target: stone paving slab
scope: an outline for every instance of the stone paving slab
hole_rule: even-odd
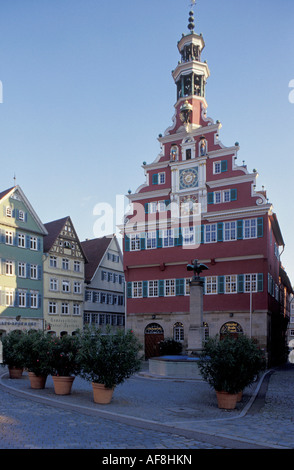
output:
[[[71,395],[64,397],[59,397],[54,394],[52,378],[48,378],[45,390],[38,391],[30,389],[27,373],[19,380],[12,380],[2,375],[0,384],[4,389],[28,398],[52,405],[57,409],[62,408],[83,413],[90,416],[96,416],[131,426],[136,426],[155,431],[163,431],[185,436],[196,443],[197,437],[204,442],[206,437],[212,447],[226,448],[225,441],[229,448],[237,448],[236,441],[245,448],[261,448],[290,449],[294,448],[294,418],[292,402],[292,394],[294,383],[294,368],[290,366],[273,371],[269,379],[269,384],[264,405],[256,412],[250,413],[253,401],[258,392],[263,381],[255,383],[253,387],[245,390],[244,398],[234,411],[218,410],[215,394],[205,382],[197,380],[162,379],[145,376],[134,376],[122,385],[116,388],[111,405],[97,405],[93,401],[91,384],[76,377]]]

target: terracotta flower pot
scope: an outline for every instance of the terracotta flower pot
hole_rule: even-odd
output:
[[[23,372],[23,368],[11,367],[9,367],[9,374],[11,379],[20,379],[22,376]]]
[[[38,376],[34,373],[32,372],[28,372],[30,383],[32,389],[44,389],[46,384],[47,376]]]
[[[222,409],[232,410],[236,408],[237,398],[238,394],[231,394],[227,392],[221,391],[216,391],[217,401],[218,403],[218,407]]]
[[[240,391],[237,395],[237,403],[241,402],[241,401],[243,397],[243,391]]]
[[[98,404],[108,404],[111,402],[113,394],[114,388],[114,387],[110,389],[105,387],[105,385],[92,382],[94,402]]]
[[[55,394],[60,395],[69,395],[71,392],[73,382],[75,378],[74,376],[67,377],[65,376],[52,376],[54,387]]]

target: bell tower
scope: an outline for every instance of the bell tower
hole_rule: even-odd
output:
[[[177,89],[177,101],[176,106],[178,126],[190,124],[194,128],[201,126],[201,119],[202,105],[207,108],[205,96],[205,88],[207,80],[210,75],[210,71],[206,62],[202,62],[201,57],[205,44],[202,34],[199,35],[195,33],[194,12],[190,10],[189,17],[189,21],[188,25],[189,33],[183,35],[181,39],[178,43],[178,48],[181,58],[176,68],[172,73]],[[193,0],[193,5],[196,3]]]

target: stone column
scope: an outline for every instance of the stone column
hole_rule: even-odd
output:
[[[203,316],[203,296],[204,280],[199,277],[194,277],[190,283],[190,325],[188,335],[188,353],[191,355],[196,356],[200,354],[203,348],[204,335]]]

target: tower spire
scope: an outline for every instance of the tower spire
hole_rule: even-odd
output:
[[[188,28],[192,34],[193,33],[194,33],[195,24],[194,21],[194,13],[192,9],[189,13],[189,21]],[[191,8],[193,8],[195,6],[196,2],[196,0],[191,0]]]

